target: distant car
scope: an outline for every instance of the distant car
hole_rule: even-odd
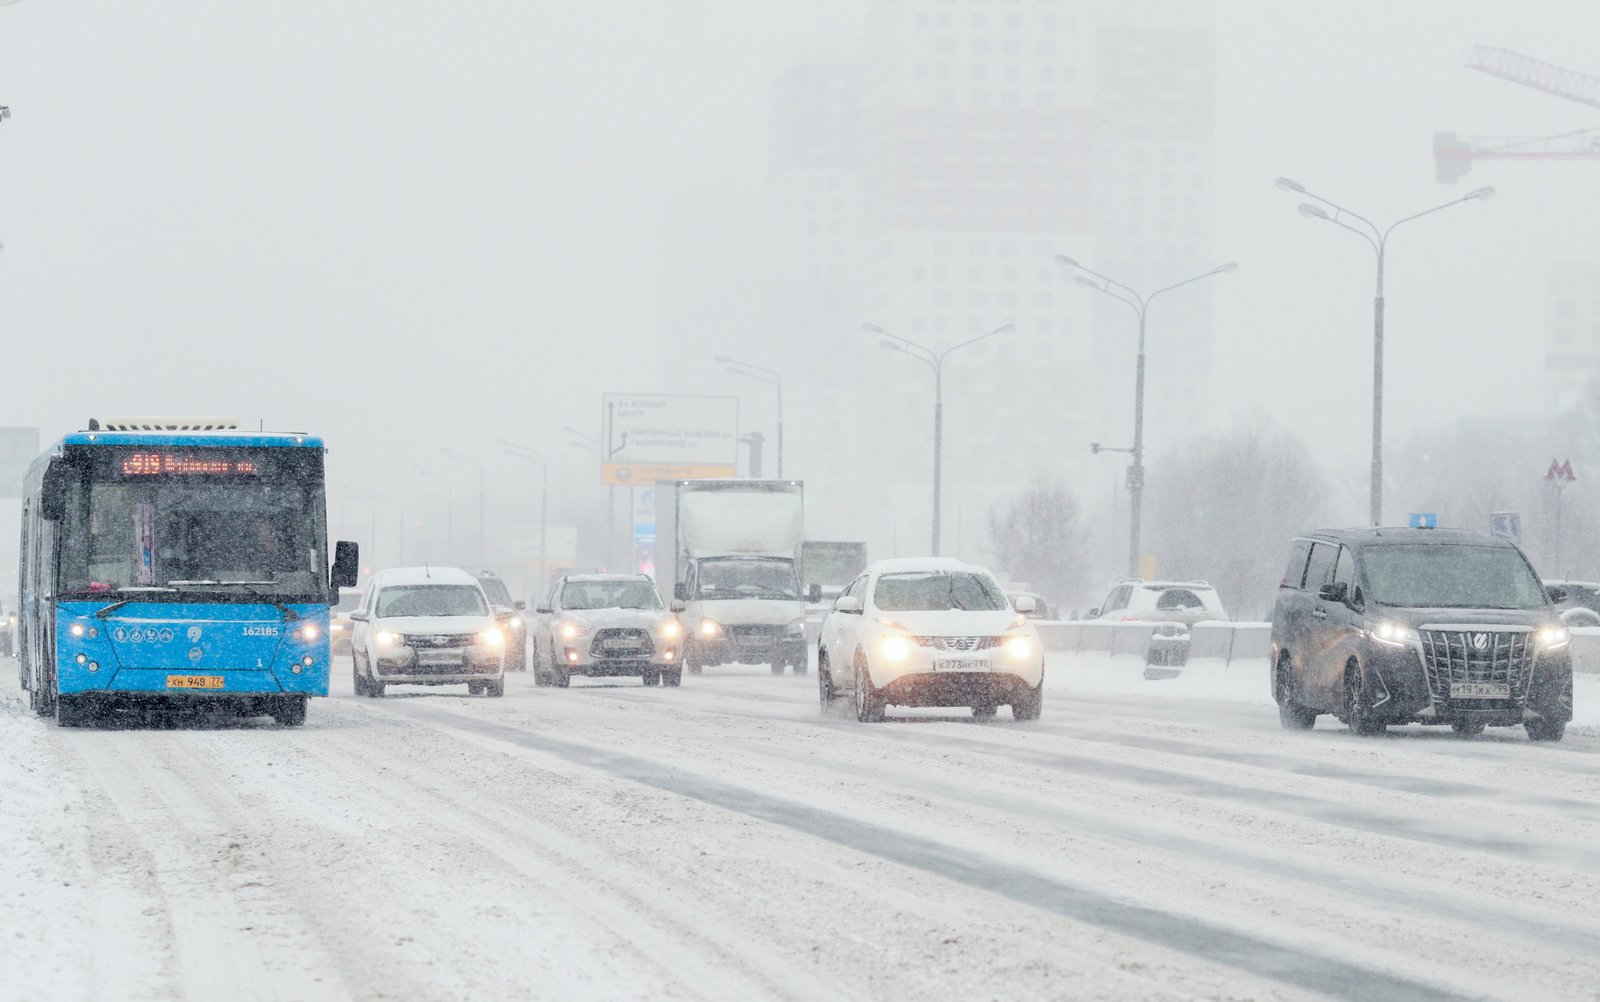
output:
[[[1508,540],[1463,530],[1384,528],[1315,531],[1294,539],[1271,621],[1272,691],[1285,729],[1310,730],[1319,714],[1334,713],[1357,735],[1380,735],[1390,723],[1450,724],[1459,736],[1477,735],[1487,726],[1524,726],[1530,741],[1559,741],[1572,714],[1571,632],[1561,622],[1550,595],[1521,551]]]
[[[1135,580],[1123,581],[1114,586],[1101,606],[1090,610],[1088,619],[1178,623],[1188,626],[1204,621],[1224,620],[1228,618],[1214,588],[1204,581],[1172,582]]]
[[[1018,599],[1027,598],[1033,603],[1033,610],[1023,614],[1030,619],[1052,620],[1058,617],[1053,607],[1039,593],[1024,591],[1011,591],[1006,593],[1007,600],[1016,608]]]
[[[348,615],[353,624],[352,642],[354,688],[357,694],[378,698],[391,684],[441,685],[466,683],[469,693],[503,697],[505,636],[496,621],[495,612],[475,577],[457,568],[418,567],[385,570],[372,575],[359,606]]]
[[[1555,604],[1563,622],[1570,627],[1600,627],[1600,583],[1579,581],[1544,581],[1546,589],[1557,589],[1561,597]]]
[[[330,610],[329,630],[330,650],[332,655],[349,654],[351,650],[352,623],[348,615],[358,607],[363,593],[360,588],[340,588],[338,603]]]
[[[536,684],[567,688],[572,675],[591,677],[639,677],[644,685],[681,686],[683,628],[676,615],[666,608],[651,578],[641,574],[583,574],[563,576],[556,581],[545,604],[537,610],[538,619],[533,630],[533,655]]]
[[[490,570],[482,570],[474,575],[491,604],[497,610],[497,621],[506,635],[505,667],[507,671],[525,671],[527,664],[527,629],[525,615],[526,601],[514,600],[503,579]]]
[[[887,560],[873,564],[841,593],[823,624],[818,653],[818,685],[822,711],[828,714],[837,699],[853,697],[857,720],[867,722],[883,721],[886,705],[971,707],[975,718],[992,718],[1000,704],[1010,705],[1016,720],[1036,720],[1042,711],[1044,660],[1038,633],[1025,617],[1033,602],[1023,596],[1014,610],[992,575],[984,568],[941,558]]]

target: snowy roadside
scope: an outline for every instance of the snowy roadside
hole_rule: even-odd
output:
[[[1077,653],[1047,650],[1047,689],[1164,699],[1197,700],[1272,706],[1267,659],[1249,659],[1226,662],[1220,659],[1194,659],[1174,678],[1146,679],[1143,659],[1134,655],[1112,655],[1101,652]],[[1579,674],[1574,677],[1574,716],[1572,728],[1600,728],[1600,675]]]
[[[58,928],[64,916],[85,916],[90,903],[79,875],[87,872],[83,849],[83,809],[78,787],[61,767],[49,748],[47,723],[39,721],[10,687],[0,694],[0,843],[7,849],[0,853],[0,967],[7,982],[0,996],[15,998],[77,997],[83,994],[86,959],[81,938],[42,935],[43,929]]]

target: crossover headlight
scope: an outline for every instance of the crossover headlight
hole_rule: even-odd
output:
[[[588,624],[582,621],[574,619],[569,619],[562,622],[558,628],[558,633],[563,640],[574,640],[588,631]]]
[[[488,646],[497,647],[502,645],[505,639],[503,631],[496,627],[491,627],[481,631],[478,635],[478,639]]]
[[[1546,650],[1554,650],[1565,646],[1570,642],[1571,634],[1567,627],[1553,625],[1544,627],[1538,631],[1537,637],[1540,647]]]
[[[395,633],[388,631],[378,631],[373,636],[374,642],[379,646],[395,646],[399,641],[399,637]]]
[[[1025,661],[1032,657],[1034,650],[1034,646],[1030,638],[1023,636],[1013,636],[1006,640],[1004,646],[1007,653],[1014,661]]]
[[[880,651],[885,660],[891,663],[899,663],[904,661],[910,656],[912,645],[908,637],[897,635],[891,635],[883,638],[880,644]]]
[[[719,636],[722,632],[722,626],[713,620],[706,619],[701,622],[699,631],[702,636],[707,639],[713,639]]]
[[[679,623],[674,619],[669,618],[659,623],[657,627],[658,636],[666,640],[676,640],[680,636],[682,631]]]
[[[1373,638],[1388,645],[1399,647],[1409,646],[1419,640],[1419,635],[1415,629],[1393,621],[1381,621],[1370,631]]]

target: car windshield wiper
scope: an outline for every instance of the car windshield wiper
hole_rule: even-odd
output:
[[[176,588],[161,586],[131,586],[114,589],[116,594],[123,594],[131,592],[144,593],[176,593]],[[103,620],[116,610],[132,602],[137,601],[137,596],[120,599],[102,608],[95,613],[96,618]]]

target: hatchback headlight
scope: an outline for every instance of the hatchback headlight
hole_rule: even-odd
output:
[[[1552,625],[1543,628],[1538,631],[1537,637],[1540,647],[1546,650],[1554,650],[1565,646],[1570,642],[1571,634],[1567,627]]]
[[[1373,638],[1388,645],[1400,647],[1408,646],[1419,641],[1419,635],[1415,629],[1393,621],[1381,621],[1370,631]]]
[[[396,634],[389,631],[378,631],[373,635],[374,642],[379,646],[394,646],[399,642],[399,638]]]

